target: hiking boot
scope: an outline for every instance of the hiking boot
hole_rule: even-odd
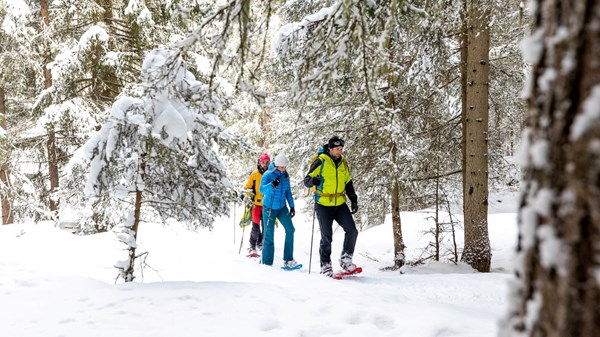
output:
[[[321,266],[321,274],[327,277],[333,277],[334,273],[333,272],[332,267],[330,263],[328,263]]]
[[[257,247],[257,251],[262,251],[263,247],[262,244],[258,244]]]
[[[289,260],[291,261],[285,261],[284,264],[285,267],[292,268],[298,265],[297,261],[293,260]]]
[[[343,254],[339,261],[340,265],[344,271],[349,272],[350,272],[354,271],[357,267],[352,261],[352,255],[348,254]]]
[[[251,247],[250,247],[247,249],[248,255],[254,254],[257,254],[257,252],[255,248]]]

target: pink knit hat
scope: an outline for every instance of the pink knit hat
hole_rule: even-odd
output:
[[[266,153],[262,154],[259,158],[259,162],[266,161],[264,160],[269,161],[271,160],[269,155]]]

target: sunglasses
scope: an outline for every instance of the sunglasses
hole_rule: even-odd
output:
[[[344,142],[344,141],[340,139],[341,140],[336,140],[330,143],[330,147],[336,147],[341,146],[343,147],[345,143]]]

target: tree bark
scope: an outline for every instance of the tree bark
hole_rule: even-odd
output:
[[[143,188],[139,185],[143,185],[143,183],[145,176],[145,156],[143,153],[140,157],[139,172],[139,180],[142,184],[136,183],[135,199],[134,204],[134,216],[133,223],[131,229],[133,233],[134,245],[131,245],[128,250],[129,258],[129,266],[123,271],[124,277],[125,282],[130,282],[134,280],[134,270],[136,255],[137,237],[141,215],[141,209]]]
[[[2,225],[11,224],[15,221],[12,213],[11,198],[10,167],[10,159],[11,155],[7,140],[5,139],[0,139],[0,180],[4,186],[5,190],[0,196],[0,203],[2,210]],[[0,87],[0,127],[5,130],[7,129],[6,119],[5,96],[5,92],[3,87]]]
[[[48,165],[50,182],[49,205],[50,210],[55,218],[58,219],[58,210],[59,202],[57,199],[56,193],[59,187],[59,172],[57,160],[56,137],[56,133],[53,125],[51,124],[47,126],[48,135],[47,144]],[[52,86],[52,80],[50,71],[46,65],[51,61],[50,50],[49,46],[44,45],[45,60],[43,61],[44,87],[46,90]],[[43,20],[43,25],[42,32],[49,26],[49,19],[48,4],[47,0],[41,0],[41,13]]]
[[[538,52],[528,55],[533,67],[527,124],[524,134],[524,188],[519,217],[519,238],[517,250],[516,280],[512,287],[513,297],[502,336],[588,337],[600,335],[600,206],[600,91],[600,0],[565,3],[554,0],[538,0],[530,42]]]
[[[399,269],[406,263],[405,254],[405,245],[403,240],[400,211],[400,185],[398,179],[398,174],[394,173],[392,178],[391,195],[392,228],[393,232],[394,248],[394,268]],[[395,76],[391,70],[391,66],[389,66],[387,79],[389,91],[386,98],[387,106],[390,111],[394,111],[396,108],[396,102],[393,90],[396,80]],[[397,158],[397,153],[398,149],[396,143],[392,140],[393,143],[391,147],[392,158],[392,162],[396,164]],[[391,41],[389,37],[386,41],[386,47],[389,52],[390,50]],[[393,63],[394,54],[390,52],[389,57],[390,65]]]
[[[489,11],[486,2],[482,0],[467,0],[467,37],[466,94],[464,115],[463,143],[464,147],[463,158],[463,196],[465,244],[461,260],[481,272],[489,272],[491,263],[491,251],[488,232],[487,218],[488,196],[488,106],[489,56]]]
[[[394,243],[394,268],[401,268],[405,263],[405,252],[404,254],[405,246],[403,240],[401,221],[400,212],[400,207],[399,194],[400,190],[398,181],[396,179],[393,184],[391,200],[392,214],[392,223]]]

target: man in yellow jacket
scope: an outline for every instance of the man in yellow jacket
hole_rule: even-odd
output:
[[[356,213],[358,209],[357,196],[354,189],[350,172],[346,159],[342,154],[344,142],[340,137],[334,135],[323,148],[324,150],[312,164],[304,180],[304,186],[314,189],[316,202],[315,210],[319,223],[321,235],[319,252],[320,256],[321,273],[326,276],[333,277],[333,272],[331,264],[331,246],[333,232],[332,228],[334,219],[343,228],[345,234],[341,256],[339,261],[342,268],[347,272],[353,272],[357,267],[352,261],[358,233],[352,214]],[[346,203],[346,195],[350,200],[351,204],[350,209]]]
[[[252,220],[252,228],[250,236],[248,252],[251,255],[257,254],[257,248],[262,249],[262,233],[261,228],[263,204],[263,195],[260,191],[260,185],[263,173],[268,169],[270,162],[270,158],[268,154],[264,153],[259,158],[257,168],[252,172],[245,185],[245,189],[252,190],[254,197],[253,197]]]

